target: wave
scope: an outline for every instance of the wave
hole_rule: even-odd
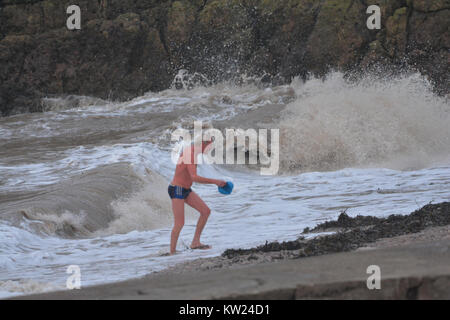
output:
[[[298,98],[286,106],[282,113],[279,124],[280,132],[280,162],[284,172],[313,171],[324,171],[335,170],[347,167],[384,167],[399,170],[424,167],[442,158],[448,158],[450,150],[450,106],[447,99],[435,95],[429,82],[419,74],[413,74],[392,79],[381,80],[371,76],[367,76],[357,82],[347,81],[342,73],[336,72],[328,75],[325,80],[313,79],[304,82],[297,79],[292,83]]]
[[[60,111],[74,109],[81,109],[96,106],[102,106],[110,104],[111,102],[98,98],[86,96],[72,95],[65,95],[63,96],[52,96],[46,97],[41,100],[43,111]]]
[[[97,232],[98,235],[113,234],[123,234],[134,230],[141,231],[158,229],[170,226],[172,223],[172,215],[171,202],[168,196],[167,191],[168,182],[160,175],[148,169],[147,170],[146,181],[144,186],[138,191],[126,198],[117,200],[112,203],[114,220],[109,223],[108,227]],[[191,221],[195,217],[193,209],[185,206],[185,217],[187,221]]]
[[[170,226],[171,222],[171,203],[167,193],[168,181],[159,174],[148,169],[145,175],[140,175],[130,163],[117,163],[109,165],[104,165],[67,179],[59,183],[45,187],[44,191],[40,191],[19,201],[13,201],[2,208],[2,219],[11,221],[18,226],[23,226],[24,220],[27,228],[34,233],[71,238],[93,237],[119,233],[126,233],[135,230],[150,230]],[[186,214],[188,219],[194,216],[192,210],[187,210]]]
[[[6,297],[10,298],[17,295],[25,295],[34,294],[54,291],[63,290],[67,288],[61,285],[57,285],[50,283],[46,283],[37,281],[30,279],[21,279],[19,280],[14,280],[0,281],[0,298]]]
[[[281,173],[288,174],[310,171],[328,171],[351,167],[383,167],[395,169],[404,169],[424,167],[450,155],[450,107],[447,99],[433,94],[431,85],[420,74],[411,74],[400,77],[383,79],[368,75],[357,81],[347,80],[342,73],[333,72],[325,80],[312,78],[305,81],[296,78],[288,85],[266,88],[251,84],[235,86],[223,83],[208,87],[200,86],[182,90],[170,89],[156,94],[150,93],[130,102],[101,106],[106,109],[122,108],[128,112],[124,118],[121,114],[112,115],[107,123],[97,123],[97,113],[87,114],[85,121],[93,131],[79,132],[90,139],[99,132],[112,143],[110,128],[123,128],[124,132],[120,137],[126,146],[137,144],[140,148],[122,150],[118,158],[114,148],[104,150],[115,155],[108,164],[98,165],[96,155],[86,168],[71,169],[62,159],[52,175],[37,174],[33,166],[25,173],[20,165],[15,172],[16,163],[5,163],[13,184],[15,176],[27,181],[33,177],[39,177],[32,190],[19,184],[13,193],[10,185],[3,185],[10,189],[2,203],[1,218],[20,226],[24,217],[29,228],[38,233],[76,238],[168,227],[171,223],[171,204],[166,193],[168,181],[160,174],[171,175],[173,168],[167,165],[172,144],[169,133],[177,127],[189,128],[194,119],[206,119],[218,128],[280,128],[280,155]],[[56,134],[64,136],[58,141],[65,146],[67,138],[73,135],[72,131],[65,131],[56,126]],[[139,144],[146,140],[152,140],[156,147],[146,152]],[[151,161],[155,171],[136,170]],[[23,142],[27,135],[17,131],[15,136]],[[107,143],[102,139],[95,148],[101,148]],[[83,153],[76,153],[70,156],[79,160]],[[239,170],[238,166],[227,166],[228,170]],[[167,112],[166,107],[174,108],[175,112]],[[187,217],[193,217],[192,211],[188,209]],[[143,109],[137,114],[133,113],[138,107]],[[48,150],[54,150],[54,145],[48,144]],[[151,160],[139,161],[140,156]]]

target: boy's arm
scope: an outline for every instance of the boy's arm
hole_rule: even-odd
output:
[[[192,181],[195,182],[205,184],[213,184],[217,185],[221,187],[225,185],[226,183],[225,181],[213,179],[202,177],[197,175],[197,165],[195,164],[190,164],[186,165]]]

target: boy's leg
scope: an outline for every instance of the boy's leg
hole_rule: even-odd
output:
[[[170,254],[174,254],[176,251],[177,240],[178,240],[180,232],[184,225],[184,200],[182,199],[172,199],[172,206],[174,217],[174,225],[171,234],[170,250]]]
[[[194,237],[190,247],[193,249],[199,248],[204,249],[208,249],[211,247],[201,244],[200,240],[201,234],[211,212],[210,208],[204,202],[196,193],[192,191],[186,199],[186,203],[190,206],[199,211],[200,215],[198,220]]]

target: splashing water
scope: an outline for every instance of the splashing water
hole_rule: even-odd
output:
[[[345,208],[350,215],[358,214],[384,216],[395,213],[406,214],[426,203],[450,200],[450,107],[448,101],[433,94],[428,83],[417,74],[381,81],[368,76],[355,83],[348,82],[341,73],[332,73],[325,80],[311,79],[304,82],[296,79],[289,85],[268,88],[251,81],[239,86],[228,83],[211,85],[204,77],[181,71],[172,89],[145,95],[124,103],[114,103],[86,97],[52,98],[47,103],[47,112],[0,118],[0,295],[5,296],[65,288],[68,265],[80,265],[83,286],[137,277],[189,259],[218,255],[225,249],[258,245],[266,241],[295,239],[304,228],[335,217]],[[192,128],[194,120],[210,121],[215,128],[280,128],[281,172],[279,176],[260,176],[259,171],[235,166],[201,165],[198,170],[201,175],[232,180],[236,188],[230,196],[220,195],[215,186],[193,185],[194,189],[213,210],[201,240],[212,245],[212,250],[197,253],[187,249],[194,232],[197,214],[186,208],[187,219],[179,243],[180,255],[166,257],[172,220],[171,204],[167,194],[167,185],[173,173],[171,132],[177,128]]]

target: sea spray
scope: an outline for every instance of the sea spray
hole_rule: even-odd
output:
[[[369,75],[356,84],[346,80],[342,73],[332,73],[323,81],[314,78],[305,82],[296,81],[292,84],[296,91],[298,98],[287,106],[283,112],[280,123],[281,133],[281,161],[283,169],[288,172],[337,170],[347,167],[384,167],[400,169],[422,168],[450,154],[450,106],[444,98],[434,95],[428,82],[418,74],[401,77],[382,82],[376,82]]]

